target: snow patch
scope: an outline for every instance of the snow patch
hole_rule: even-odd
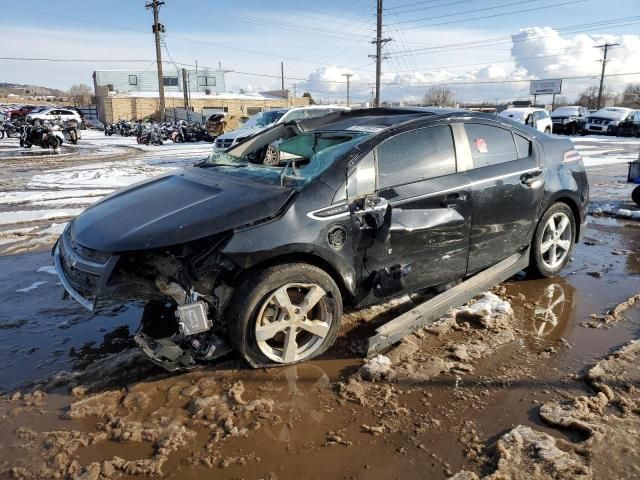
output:
[[[513,315],[513,311],[509,302],[502,300],[496,295],[490,292],[485,292],[478,297],[476,302],[459,308],[455,310],[456,314],[458,315],[474,317],[495,317],[499,315]]]
[[[48,283],[47,281],[38,281],[40,282],[35,282],[29,286],[21,289],[17,289],[16,292],[23,293],[27,293],[38,288],[39,287]]]
[[[56,270],[54,266],[44,266],[37,269],[36,272],[40,272],[58,276]]]

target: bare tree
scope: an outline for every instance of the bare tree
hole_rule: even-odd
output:
[[[429,106],[446,107],[451,107],[455,106],[455,92],[445,87],[431,87],[426,93],[424,97],[424,103]]]
[[[91,89],[88,85],[84,84],[75,84],[70,87],[68,94],[70,98],[73,102],[75,106],[89,105],[92,93]]]
[[[599,89],[598,86],[590,86],[581,93],[578,98],[577,103],[578,105],[593,109],[597,108],[597,104],[598,94]],[[603,100],[602,104],[605,105],[609,102],[613,101],[616,105],[618,103],[616,95],[612,90],[607,87],[603,89],[602,101]]]
[[[303,97],[308,97],[309,101],[309,105],[315,105],[316,103],[311,94],[312,93],[306,92],[304,92],[302,96]]]
[[[625,89],[622,95],[621,106],[638,109],[640,106],[640,84],[629,84]]]

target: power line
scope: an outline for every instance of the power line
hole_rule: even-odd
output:
[[[418,19],[407,20],[394,23],[386,24],[389,25],[397,25],[402,24],[422,22],[423,21],[449,17],[471,13],[483,12],[517,5],[528,4],[533,2],[542,1],[540,0],[521,0],[519,1],[505,4],[489,7],[483,7],[483,8],[457,12],[435,16],[422,18]]]
[[[572,0],[566,2],[543,6],[517,10],[489,15],[485,15],[451,21],[435,23],[406,27],[407,30],[435,26],[439,26],[462,23],[477,20],[481,20],[522,13],[563,6],[584,2],[588,0]]]
[[[633,16],[631,17],[624,17],[596,22],[554,28],[554,32],[550,34],[536,34],[527,36],[521,39],[510,35],[457,43],[434,45],[408,51],[404,53],[422,54],[418,52],[437,53],[470,48],[477,48],[528,41],[552,36],[558,33],[581,33],[595,29],[621,27],[634,24],[640,22],[640,16]]]
[[[403,7],[418,5],[429,4],[442,0],[423,0],[425,1],[421,1],[404,4],[402,5],[385,8],[385,10],[391,10],[405,8]]]
[[[416,8],[399,12],[391,12],[388,14],[398,16],[403,14],[417,11],[428,10],[436,8],[444,7],[448,7],[459,4],[472,2],[476,0],[456,0],[458,1],[449,2],[446,4],[431,6]]]

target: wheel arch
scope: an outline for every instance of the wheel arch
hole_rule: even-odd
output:
[[[331,277],[338,287],[342,297],[343,303],[352,303],[355,297],[354,289],[349,287],[349,282],[336,266],[326,259],[319,255],[309,252],[289,252],[279,254],[262,260],[245,270],[241,271],[236,279],[237,284],[242,282],[256,271],[263,270],[273,266],[294,263],[305,263],[319,268],[325,272]]]
[[[580,231],[582,221],[581,220],[581,216],[580,209],[576,200],[567,195],[560,194],[550,200],[545,211],[547,210],[556,203],[563,203],[567,205],[571,210],[573,214],[575,222],[576,228],[575,243],[579,242],[581,232]]]

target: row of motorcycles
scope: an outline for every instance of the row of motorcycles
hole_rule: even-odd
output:
[[[75,145],[80,137],[79,127],[76,121],[72,120],[62,120],[58,119],[51,122],[44,122],[40,120],[36,120],[29,122],[23,119],[2,122],[0,126],[0,139],[5,137],[10,138],[19,138],[20,146],[24,148],[30,148],[34,145],[46,149],[50,149],[57,150],[64,141],[68,142]]]
[[[162,145],[164,141],[172,140],[174,143],[197,142],[202,141],[209,142],[213,142],[216,137],[211,136],[205,127],[199,123],[182,121],[174,122],[162,122],[164,123],[120,120],[122,121],[105,125],[105,135],[110,136],[117,134],[124,137],[135,136],[139,144],[152,145]]]

